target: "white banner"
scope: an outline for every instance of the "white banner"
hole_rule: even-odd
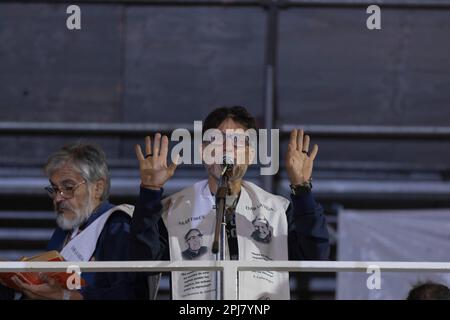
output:
[[[338,250],[338,261],[387,261],[450,262],[450,209],[414,209],[410,210],[392,210],[388,211],[376,210],[343,210],[339,213],[338,226],[339,233]],[[438,273],[385,272],[381,271],[381,289],[367,289],[367,279],[372,275],[361,272],[338,272],[336,299],[405,299],[413,285],[419,282],[432,281],[450,286],[450,274]]]

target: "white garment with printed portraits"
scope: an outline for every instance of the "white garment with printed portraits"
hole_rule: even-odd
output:
[[[281,260],[288,261],[288,230],[286,212],[290,202],[283,197],[271,194],[250,182],[243,182],[240,197],[236,207],[235,218],[239,252],[239,260],[246,261]],[[204,248],[198,256],[190,255],[197,260],[215,260],[215,256],[211,251],[214,235],[216,216],[214,207],[215,199],[209,188],[207,180],[203,180],[163,200],[163,219],[168,231],[171,261],[178,261],[183,260],[183,252],[189,249],[188,241],[190,234],[201,235],[198,245]],[[287,272],[258,271],[258,272],[247,271],[239,273],[239,299],[289,299],[289,276]],[[214,272],[192,271],[194,272],[172,272],[172,293],[174,299],[202,299],[211,300],[216,298],[216,286]],[[253,221],[266,221],[269,234],[265,239],[258,240],[255,236],[256,228]],[[226,258],[229,259],[228,247],[226,243]]]

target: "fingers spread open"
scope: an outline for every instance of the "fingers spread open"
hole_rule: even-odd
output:
[[[159,133],[158,132],[155,136],[155,138],[153,148],[153,157],[155,157],[155,158],[159,156],[160,147],[161,141],[161,134]]]
[[[135,150],[136,156],[139,161],[143,161],[145,159],[142,152],[141,147],[140,145],[135,145]]]
[[[169,143],[168,138],[165,134],[162,138],[161,147],[160,155],[163,161],[166,163],[167,160],[168,148]]]
[[[302,152],[306,152],[306,154],[309,150],[310,143],[310,139],[309,135],[305,135],[303,141],[303,145]]]
[[[319,145],[315,144],[312,151],[310,156],[311,160],[314,160],[316,158],[318,151],[318,146]]]
[[[177,154],[173,160],[173,161],[169,167],[169,171],[172,176],[177,167],[179,163],[180,158],[180,154]]]
[[[146,136],[145,139],[145,150],[146,154],[144,155],[148,155],[152,153],[151,142],[151,138],[150,136]]]
[[[302,151],[303,146],[304,130],[302,129],[300,129],[297,135],[297,150]]]
[[[293,150],[297,149],[297,130],[295,129],[291,131],[290,137],[289,148],[292,148]]]

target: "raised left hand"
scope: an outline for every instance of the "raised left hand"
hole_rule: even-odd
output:
[[[290,140],[286,157],[286,170],[292,185],[298,185],[307,182],[312,177],[313,163],[318,151],[318,146],[316,143],[309,154],[310,138],[308,135],[304,135],[304,129],[298,130],[295,129],[291,131]]]

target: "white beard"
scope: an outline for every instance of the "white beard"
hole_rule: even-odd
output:
[[[88,219],[93,212],[94,208],[94,207],[90,198],[87,199],[89,199],[83,208],[81,208],[78,210],[73,210],[76,215],[76,219],[66,219],[63,214],[58,214],[56,220],[57,225],[62,229],[65,230],[72,230],[78,227]]]

